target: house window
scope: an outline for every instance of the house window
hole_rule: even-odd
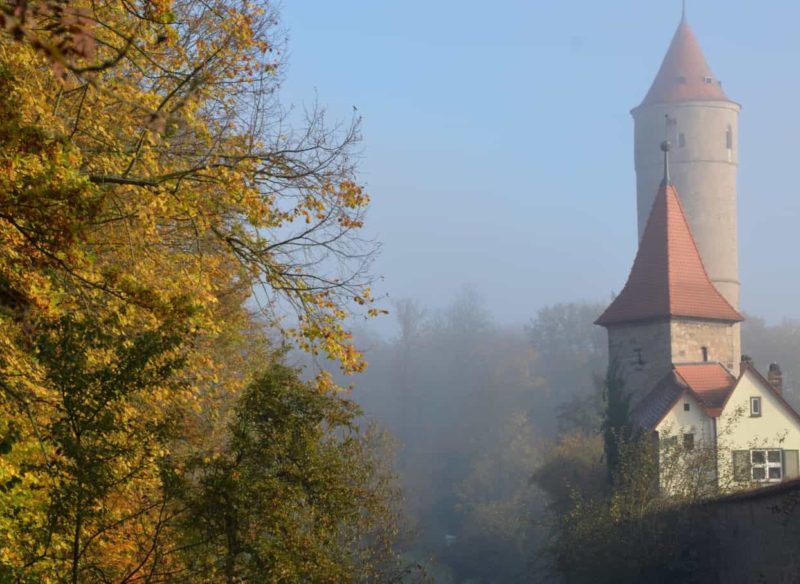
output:
[[[684,133],[680,133],[678,139],[678,144],[680,148],[684,148],[686,144],[685,135]]]
[[[761,397],[750,397],[750,411],[751,409],[750,417],[760,417],[762,413],[761,402]]]
[[[684,403],[684,411],[690,411],[690,404],[688,403]]]
[[[750,450],[752,480],[759,482],[776,482],[782,480],[783,476],[782,463],[782,454],[780,449],[763,449],[759,450]]]
[[[690,451],[694,449],[694,433],[687,433],[683,435],[683,445],[685,450]]]
[[[709,358],[709,354],[708,347],[702,347],[702,361],[704,362],[708,362]]]

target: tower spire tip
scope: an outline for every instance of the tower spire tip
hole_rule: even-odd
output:
[[[671,144],[667,139],[661,143],[661,149],[664,154],[664,175],[661,186],[665,188],[666,187],[672,185],[669,170],[669,153],[671,149]]]

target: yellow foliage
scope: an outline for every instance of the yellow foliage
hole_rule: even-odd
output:
[[[368,268],[372,249],[358,234],[370,198],[356,181],[348,150],[358,138],[357,120],[340,135],[327,129],[321,110],[312,112],[304,130],[290,133],[274,99],[281,48],[270,3],[184,0],[130,1],[40,0],[0,8],[0,158],[0,430],[0,446],[8,443],[9,454],[0,459],[0,507],[25,509],[12,520],[0,519],[0,568],[21,566],[36,559],[42,581],[60,581],[66,559],[77,552],[115,581],[156,561],[147,548],[165,528],[168,505],[160,488],[159,460],[169,457],[179,473],[182,457],[218,448],[233,402],[256,368],[271,359],[263,328],[297,320],[282,333],[300,348],[338,362],[345,373],[359,372],[366,366],[344,323],[355,309],[370,317],[380,314],[370,290]],[[75,541],[54,536],[43,541],[54,495],[67,487],[59,468],[69,461],[47,434],[71,418],[70,397],[43,368],[42,346],[59,345],[60,323],[69,321],[81,326],[102,322],[107,340],[80,353],[88,371],[112,371],[143,335],[181,334],[182,341],[157,359],[182,361],[174,376],[101,406],[119,424],[103,439],[131,450],[129,457],[109,463],[109,474],[127,479],[113,484],[91,510]],[[155,440],[153,428],[179,426],[180,441]],[[316,379],[321,392],[336,391],[329,374]]]

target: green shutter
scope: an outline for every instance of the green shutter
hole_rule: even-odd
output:
[[[739,482],[748,482],[751,480],[750,465],[750,450],[739,450],[737,451],[733,451],[733,480]]]
[[[800,476],[800,463],[798,454],[798,450],[783,450],[783,466],[784,478],[790,479]]]

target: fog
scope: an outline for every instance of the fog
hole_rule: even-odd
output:
[[[605,331],[592,322],[624,282],[637,248],[631,108],[641,101],[657,69],[679,17],[679,3],[532,3],[504,0],[488,6],[475,3],[305,3],[285,9],[295,48],[286,93],[290,98],[316,92],[334,113],[349,114],[354,106],[364,117],[363,177],[373,197],[368,230],[383,246],[374,270],[383,277],[376,290],[390,314],[370,324],[357,324],[356,339],[370,365],[364,374],[341,382],[354,385],[353,397],[395,440],[395,468],[403,488],[407,520],[404,557],[439,582],[501,582],[556,581],[547,553],[554,489],[542,476],[559,444],[571,440],[587,455],[587,467],[603,464],[588,440],[599,433],[607,352]],[[739,228],[743,310],[749,313],[743,328],[743,347],[762,371],[775,360],[783,367],[787,399],[799,405],[800,350],[800,270],[794,226],[800,217],[794,189],[794,128],[800,124],[798,77],[783,74],[800,57],[800,44],[794,30],[800,6],[787,0],[737,11],[720,1],[690,4],[690,19],[730,97],[742,104]]]
[[[339,380],[353,385],[352,397],[363,407],[367,418],[389,433],[393,446],[394,465],[402,487],[405,521],[401,546],[406,563],[421,566],[426,577],[437,582],[509,583],[560,581],[547,548],[555,509],[569,495],[567,487],[593,489],[603,482],[602,448],[596,449],[603,411],[602,380],[607,364],[606,332],[593,324],[606,302],[570,302],[544,307],[513,324],[497,322],[491,315],[487,298],[472,286],[463,286],[439,308],[409,298],[393,303],[390,317],[396,332],[388,336],[371,331],[368,326],[357,329],[356,341],[365,351],[369,369],[354,378]],[[797,382],[800,369],[800,322],[786,321],[773,326],[751,315],[743,326],[743,347],[762,370],[773,360],[782,363],[786,396],[793,404],[800,405],[800,393]],[[565,445],[582,449],[587,467],[551,471],[554,452]]]
[[[635,180],[633,162],[633,123],[629,111],[642,100],[660,64],[680,16],[680,2],[529,2],[501,0],[490,5],[474,2],[326,2],[285,2],[282,20],[289,32],[291,49],[283,97],[301,108],[315,94],[334,119],[347,119],[355,107],[364,120],[360,174],[373,199],[366,230],[384,245],[374,270],[385,279],[375,290],[394,299],[413,297],[432,307],[442,307],[463,283],[474,284],[487,299],[487,309],[501,322],[513,324],[544,306],[577,300],[596,301],[621,290],[636,250]],[[800,318],[800,264],[794,227],[800,219],[795,190],[794,143],[800,121],[800,79],[789,73],[800,56],[800,41],[793,26],[800,18],[800,4],[784,0],[732,10],[726,1],[688,2],[689,18],[712,67],[732,99],[741,104],[739,195],[742,308],[776,323],[783,317]]]

